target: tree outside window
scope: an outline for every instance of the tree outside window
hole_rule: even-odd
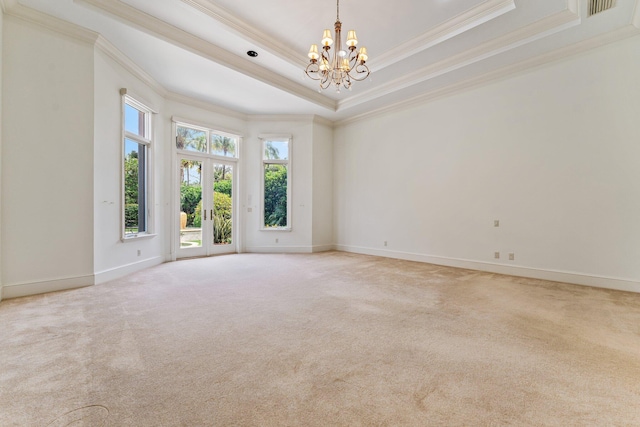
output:
[[[263,187],[264,191],[263,198],[263,228],[268,229],[290,229],[290,138],[265,138],[263,142]]]

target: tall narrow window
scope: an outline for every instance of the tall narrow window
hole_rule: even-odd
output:
[[[123,162],[124,184],[123,206],[124,228],[123,232],[124,238],[132,238],[149,232],[149,220],[150,216],[148,196],[149,166],[149,152],[152,144],[151,127],[151,121],[152,113],[150,109],[124,93],[123,98],[123,126],[124,130],[123,145]]]
[[[262,174],[263,192],[263,229],[291,229],[291,223],[290,197],[291,189],[291,172],[290,168],[291,156],[291,137],[262,137],[262,149],[263,155],[262,166],[263,170]]]

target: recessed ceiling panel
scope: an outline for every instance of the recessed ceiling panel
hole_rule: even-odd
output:
[[[340,0],[340,19],[343,24],[343,31],[355,29],[362,44],[372,48],[371,54],[381,54],[464,12],[483,3],[485,0],[398,0],[388,1],[352,0]],[[336,18],[336,0],[280,0],[266,1],[244,0],[216,0],[212,2],[226,9],[281,41],[288,43],[304,56],[310,44],[319,43],[324,29],[333,29]]]

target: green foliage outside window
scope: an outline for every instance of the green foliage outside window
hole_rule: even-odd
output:
[[[264,191],[264,217],[265,227],[285,227],[288,225],[287,214],[287,166],[278,164],[265,164]]]
[[[138,196],[138,187],[139,167],[137,152],[131,152],[125,158],[125,229],[129,232],[137,232],[139,223],[138,220],[139,215]]]
[[[200,227],[200,225],[194,225],[195,214],[196,208],[201,201],[202,195],[201,185],[194,185],[182,184],[180,193],[181,195],[181,211],[187,213],[187,227]]]
[[[230,179],[217,181],[214,184],[214,191],[218,193],[222,193],[228,195],[230,198],[232,195],[232,181]]]
[[[216,192],[214,194],[214,243],[231,243],[232,231],[232,199],[228,194]],[[202,200],[196,206],[194,214],[193,227],[201,227],[202,223]]]

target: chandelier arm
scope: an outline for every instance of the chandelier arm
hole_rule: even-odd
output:
[[[331,80],[329,77],[329,73],[325,73],[324,75],[323,73],[323,78],[320,83],[320,88],[323,90],[327,89],[331,84],[332,81]]]
[[[349,74],[347,73],[342,83],[343,87],[346,89],[350,89],[351,87],[351,80]]]
[[[307,65],[307,66],[305,70],[305,74],[310,78],[313,80],[321,80],[320,74],[319,71],[319,66],[316,62],[312,62]]]
[[[329,53],[330,48],[331,47],[327,46],[323,49],[321,56],[321,58],[325,61],[327,65],[332,65],[331,63],[331,59]]]
[[[366,64],[358,64],[356,67],[349,71],[348,76],[355,81],[362,81],[366,79],[370,74],[370,71]],[[352,71],[355,71],[356,74],[351,74]]]

